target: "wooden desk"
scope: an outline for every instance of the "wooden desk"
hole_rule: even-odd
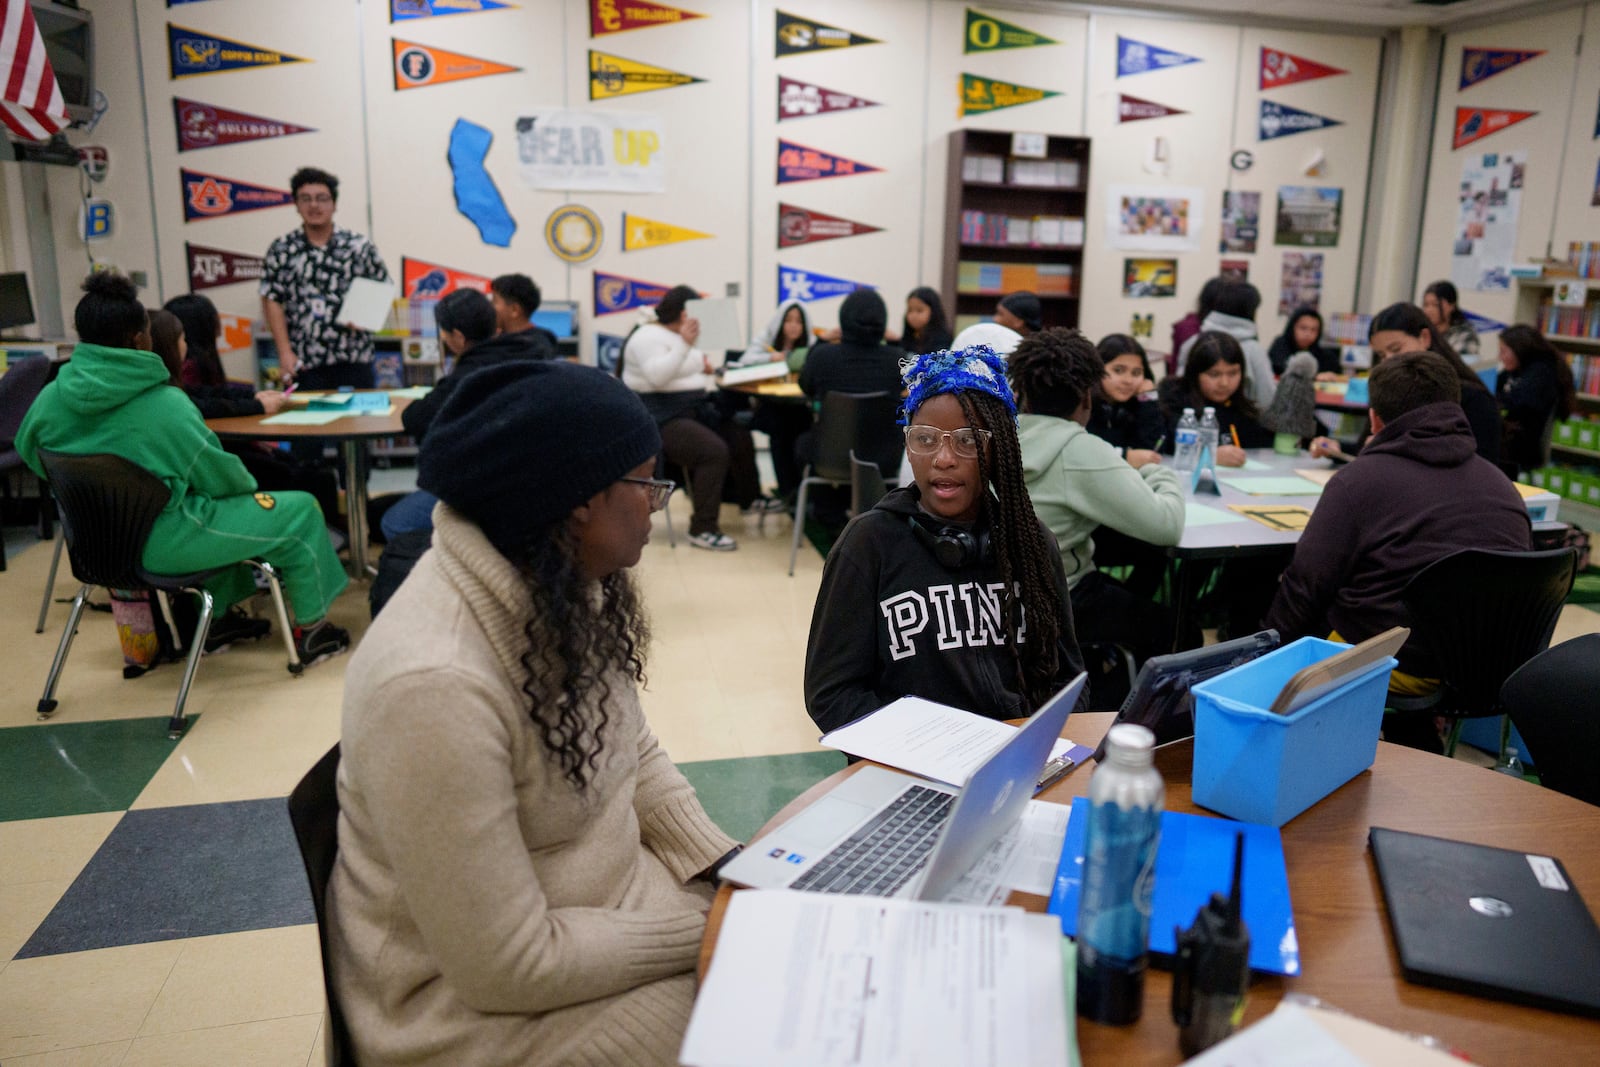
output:
[[[1592,909],[1600,896],[1600,808],[1466,763],[1380,742],[1374,766],[1286,825],[1282,833],[1303,972],[1298,978],[1262,977],[1252,983],[1245,1023],[1265,1017],[1287,991],[1310,994],[1372,1022],[1401,1031],[1429,1034],[1459,1049],[1480,1064],[1571,1064],[1594,1062],[1600,1046],[1600,1021],[1413,985],[1403,979],[1391,939],[1378,881],[1367,852],[1367,832],[1374,825],[1559,857]],[[1168,1065],[1182,1061],[1169,1011],[1170,973],[1152,968],[1147,974],[1143,1018],[1130,1028],[1109,1027],[1076,1020],[1084,1064]],[[1192,742],[1159,750],[1156,762],[1166,781],[1168,810],[1207,814],[1190,801]],[[1109,713],[1072,715],[1064,733],[1080,743],[1096,746],[1114,717]],[[1083,767],[1051,787],[1041,798],[1062,804],[1087,793],[1092,767]],[[783,809],[766,828],[786,820],[856,768],[852,766],[818,784]],[[731,889],[723,888],[713,906],[701,952],[700,969],[704,974]],[[1010,901],[1033,911],[1045,910],[1046,898],[1014,893]]]
[[[718,383],[718,387],[724,391],[745,395],[759,400],[784,404],[810,404],[811,399],[798,388],[799,374],[789,374],[783,377],[778,377],[729,385]]]
[[[361,448],[367,440],[402,435],[406,432],[401,421],[401,413],[410,402],[409,398],[391,398],[392,410],[388,416],[348,415],[323,425],[263,425],[266,415],[230,417],[208,420],[206,425],[221,438],[232,440],[263,440],[332,439],[339,443],[345,473],[346,503],[349,540],[349,569],[353,578],[364,579],[377,571],[367,562],[368,532],[366,524],[367,489],[366,466],[362,461]]]

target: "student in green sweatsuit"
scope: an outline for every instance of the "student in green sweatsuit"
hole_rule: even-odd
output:
[[[145,546],[143,565],[154,573],[180,574],[240,562],[206,586],[223,606],[237,602],[254,593],[253,573],[241,560],[259,558],[280,569],[294,618],[297,642],[307,663],[344,650],[349,635],[324,620],[330,605],[348,581],[329,540],[320,508],[311,495],[298,492],[263,493],[237,457],[225,451],[182,389],[171,386],[168,368],[149,347],[148,319],[130,280],[106,271],[89,276],[74,318],[80,341],[58,378],[40,393],[22,423],[14,446],[26,464],[42,476],[39,449],[77,455],[111,452],[155,473],[172,493]]]

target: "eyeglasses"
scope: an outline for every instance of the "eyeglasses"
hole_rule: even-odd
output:
[[[303,205],[328,205],[334,202],[333,198],[329,195],[323,194],[321,195],[307,195],[295,197],[295,203]]]
[[[918,455],[932,455],[938,453],[947,439],[951,442],[954,452],[958,457],[970,459],[977,457],[980,443],[986,447],[992,436],[990,431],[967,427],[952,432],[925,425],[912,425],[905,428],[906,449],[911,453]]]
[[[661,510],[667,506],[670,497],[677,487],[675,483],[669,480],[649,479],[629,477],[623,477],[618,481],[645,486],[648,490],[648,502],[652,512]]]

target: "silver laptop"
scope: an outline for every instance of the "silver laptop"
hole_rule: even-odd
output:
[[[1049,700],[973,773],[961,790],[875,765],[856,772],[788,822],[752,843],[720,872],[723,879],[742,886],[938,900],[972,867],[986,850],[1019,821],[1049,755],[1087,681],[1082,673]]]

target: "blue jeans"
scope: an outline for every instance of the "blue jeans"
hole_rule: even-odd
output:
[[[389,508],[383,515],[380,524],[385,540],[391,540],[404,533],[432,529],[431,513],[439,498],[421,489],[411,493]]]

